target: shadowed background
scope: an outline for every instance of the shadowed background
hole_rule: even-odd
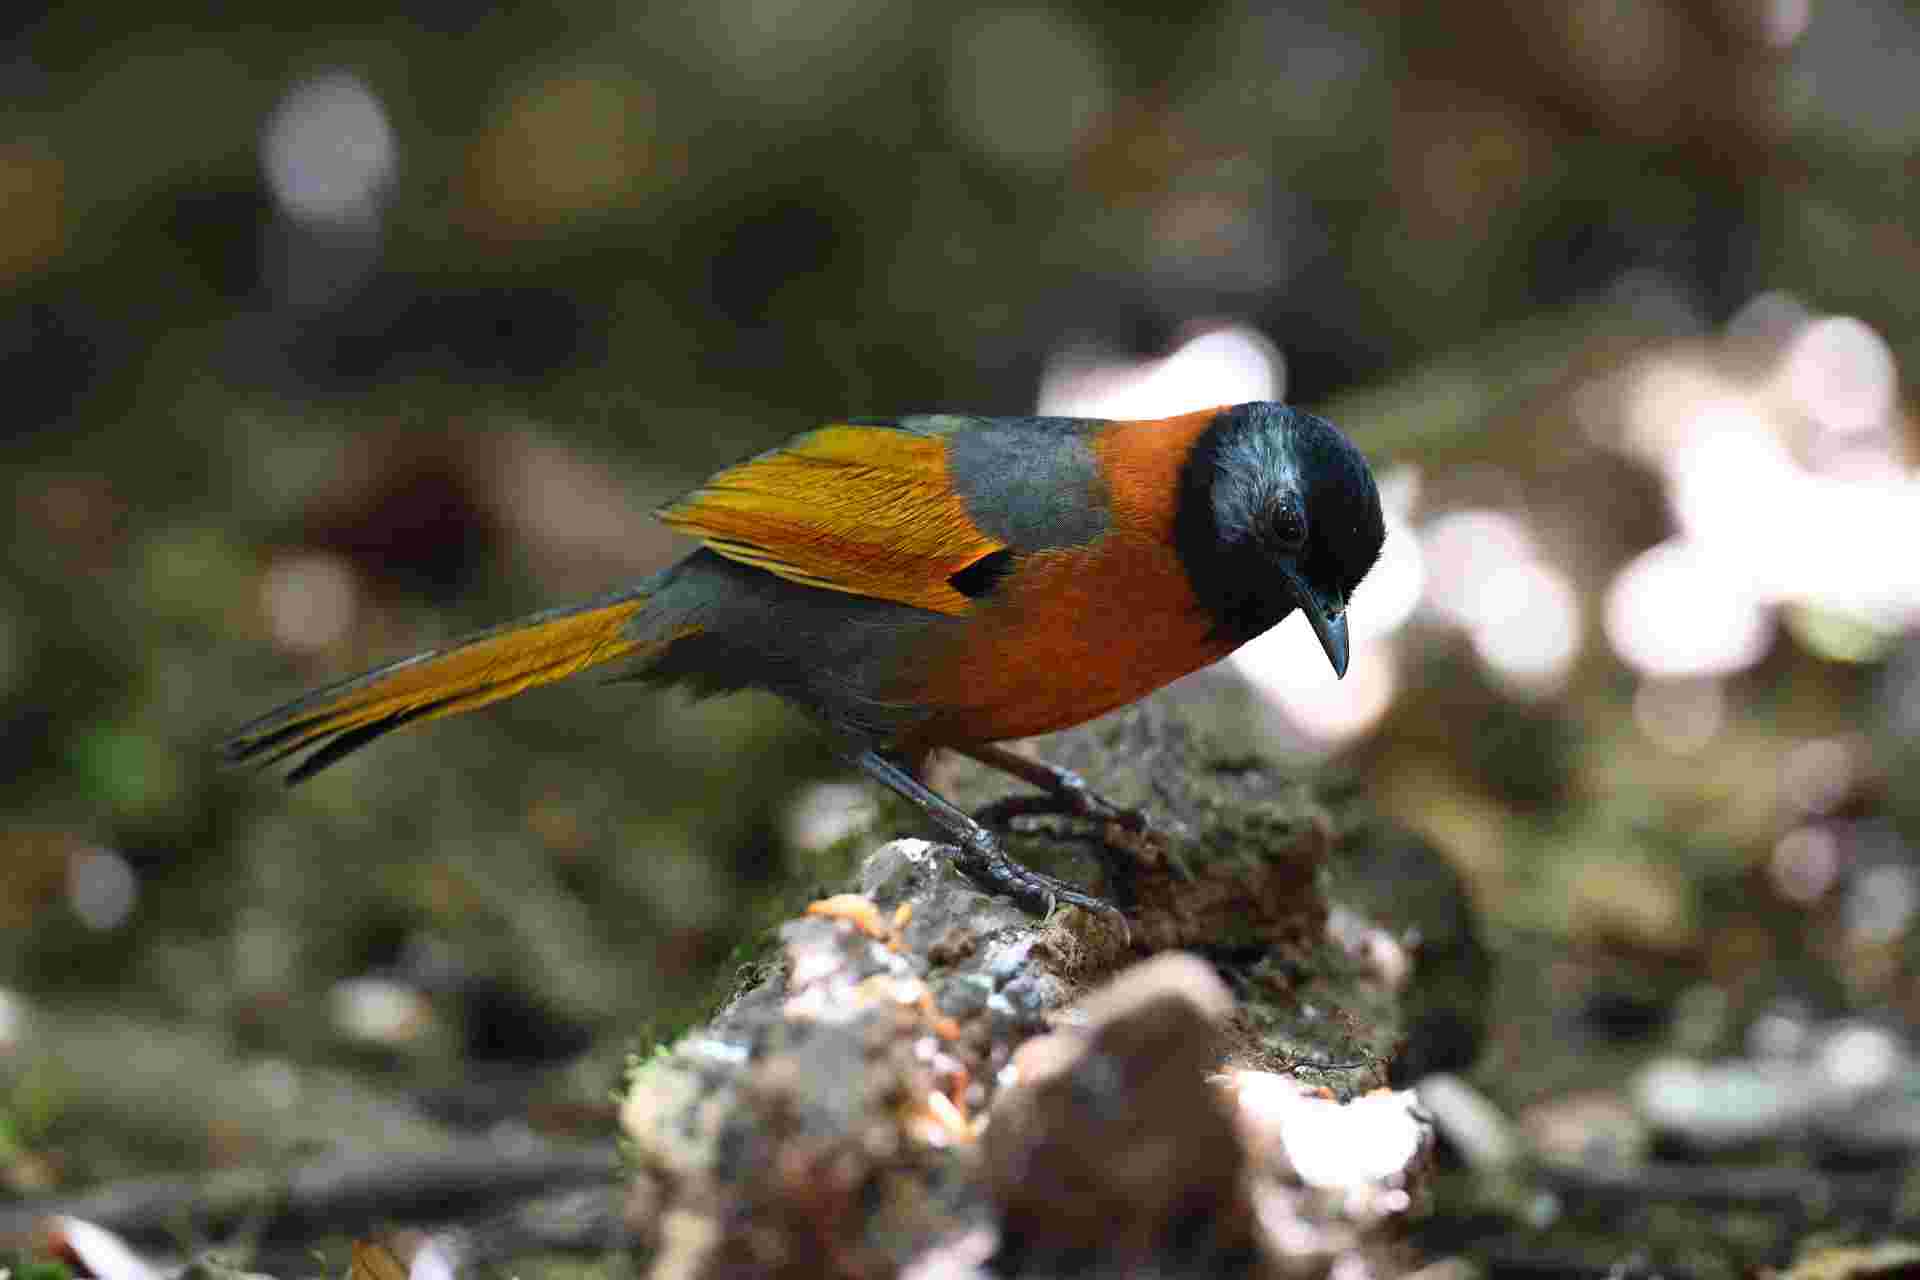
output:
[[[316,682],[652,571],[682,549],[647,513],[715,467],[831,417],[934,409],[1151,416],[1227,401],[1279,397],[1329,413],[1375,458],[1391,510],[1388,555],[1353,603],[1354,671],[1335,687],[1298,618],[1231,661],[1230,724],[1259,747],[1356,777],[1375,805],[1429,835],[1461,871],[1495,941],[1548,980],[1538,1017],[1495,1018],[1481,1067],[1518,1107],[1661,1048],[1740,1051],[1762,1020],[1865,1016],[1904,1055],[1917,1012],[1913,769],[1920,728],[1920,507],[1911,388],[1920,362],[1920,117],[1911,104],[1920,10],[1891,0],[1595,0],[1441,6],[1028,4],[965,10],[903,0],[749,0],[522,9],[420,1],[235,21],[213,6],[14,6],[0,23],[0,355],[8,528],[0,606],[0,1177],[21,1194],[147,1170],[261,1161],[402,1122],[592,1131],[627,1047],[680,1021],[729,974],[736,946],[845,865],[831,849],[870,802],[797,715],[763,698],[704,704],[586,683],[388,740],[293,793],[213,765],[220,732]],[[1567,1077],[1529,1079],[1522,1066],[1542,1033],[1582,1055]]]

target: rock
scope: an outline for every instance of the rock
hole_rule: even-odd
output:
[[[1704,1148],[1720,1148],[1765,1141],[1799,1130],[1811,1119],[1816,1101],[1805,1089],[1803,1075],[1789,1064],[1736,1061],[1709,1063],[1669,1055],[1651,1062],[1636,1075],[1632,1089],[1638,1109],[1654,1129]]]
[[[1420,1082],[1418,1097],[1443,1137],[1468,1165],[1488,1172],[1512,1168],[1525,1154],[1521,1138],[1511,1121],[1489,1098],[1459,1077],[1436,1073]]]
[[[1219,1060],[1221,1023],[1232,1008],[1231,996],[1209,967],[1191,956],[1167,954],[1134,967],[1091,996],[1078,1009],[1085,1022],[1046,1038],[1061,1047],[1042,1070],[1026,1059],[1020,1077],[994,1104],[983,1147],[984,1175],[1002,1225],[1001,1259],[1013,1270],[1075,1269],[1084,1259],[1099,1258],[1103,1267],[1128,1270],[1168,1258],[1203,1272],[1210,1266],[1229,1267],[1252,1252],[1251,1217],[1241,1177],[1243,1155],[1228,1109],[1203,1079]]]
[[[1877,1156],[1904,1159],[1920,1146],[1920,1075],[1900,1039],[1886,1029],[1861,1022],[1843,1021],[1805,1031],[1797,1052],[1789,1056],[1700,1061],[1675,1055],[1655,1060],[1642,1069],[1634,1081],[1634,1101],[1649,1125],[1669,1137],[1708,1150],[1782,1140],[1812,1134],[1855,1160]]]
[[[971,886],[924,840],[894,840],[866,859],[855,892],[826,898],[780,929],[780,957],[707,1023],[632,1072],[621,1116],[636,1176],[628,1210],[656,1276],[787,1275],[965,1277],[1124,1271],[1160,1275],[1318,1275],[1337,1265],[1401,1270],[1390,1225],[1421,1189],[1428,1137],[1401,1094],[1379,1093],[1405,1029],[1398,998],[1416,980],[1421,953],[1352,911],[1333,937],[1320,881],[1344,829],[1303,787],[1215,748],[1152,702],[1058,740],[1070,765],[1077,750],[1125,764],[1085,766],[1125,804],[1155,797],[1156,830],[1136,840],[1138,901],[1126,927],[1073,908],[1039,921]],[[1270,1142],[1213,1079],[1228,1071],[1285,1085],[1299,1102]],[[1046,827],[1017,837],[1017,857],[1072,846]]]
[[[1402,1189],[1412,1175],[1414,1162],[1425,1154],[1431,1139],[1431,1127],[1419,1117],[1414,1093],[1383,1089],[1343,1104],[1286,1076],[1265,1072],[1239,1072],[1222,1079],[1235,1100],[1252,1149],[1303,1185],[1352,1192]],[[1404,1193],[1397,1207],[1406,1208]]]

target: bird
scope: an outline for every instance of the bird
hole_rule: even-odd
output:
[[[228,762],[272,764],[297,756],[285,779],[295,785],[400,727],[463,713],[594,668],[617,664],[615,679],[686,687],[698,697],[759,688],[791,700],[825,725],[847,762],[914,804],[953,841],[944,852],[973,882],[1042,913],[1062,904],[1114,912],[1109,900],[1010,859],[993,831],[921,780],[930,753],[951,748],[1039,789],[1009,811],[1047,810],[1139,824],[1141,817],[1103,801],[1078,775],[1013,752],[1004,742],[1071,727],[1123,706],[1222,657],[1300,610],[1338,678],[1348,667],[1347,602],[1377,559],[1386,534],[1377,486],[1364,454],[1327,419],[1277,402],[1252,402],[1142,420],[932,413],[830,422],[720,471],[655,515],[702,545],[660,572],[577,605],[546,610],[319,688],[236,729],[221,746]]]

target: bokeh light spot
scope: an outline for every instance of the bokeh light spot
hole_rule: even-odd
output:
[[[1735,564],[1690,542],[1670,541],[1654,547],[1628,563],[1615,578],[1605,601],[1605,628],[1610,644],[1625,662],[1645,675],[1666,678],[1726,675],[1751,667],[1766,651],[1773,633],[1773,616],[1743,582]]]
[[[1560,690],[1581,650],[1582,614],[1577,593],[1567,574],[1533,560],[1512,562],[1489,575],[1480,593],[1482,615],[1470,631],[1474,652],[1504,686],[1526,697],[1543,697]]]
[[[1633,701],[1633,717],[1643,734],[1658,747],[1674,755],[1694,755],[1705,749],[1723,728],[1727,714],[1725,690],[1719,680],[1704,678],[1684,679],[1651,679],[1641,682]]]
[[[1795,816],[1822,816],[1830,814],[1840,806],[1857,785],[1865,766],[1867,751],[1864,741],[1856,737],[1842,738],[1820,738],[1799,744],[1788,753],[1782,763],[1780,785],[1783,804]]]
[[[1806,605],[1794,605],[1783,613],[1787,629],[1797,643],[1810,654],[1830,662],[1856,665],[1877,662],[1886,657],[1898,642],[1898,633],[1857,615]]]
[[[1419,606],[1427,582],[1423,547],[1409,524],[1408,513],[1418,489],[1418,476],[1411,467],[1399,467],[1378,476],[1387,535],[1379,559],[1349,600],[1348,617],[1351,637],[1358,643],[1375,642],[1393,633],[1408,621]]]
[[[1838,877],[1841,862],[1840,847],[1837,837],[1827,828],[1809,826],[1795,829],[1782,837],[1773,850],[1768,863],[1768,876],[1778,894],[1784,899],[1802,905],[1812,905],[1830,892]]]
[[[1284,362],[1279,349],[1259,332],[1244,326],[1228,326],[1199,334],[1164,358],[1142,361],[1108,360],[1086,351],[1069,349],[1054,356],[1042,378],[1037,411],[1042,414],[1132,419],[1163,417],[1222,404],[1278,400],[1283,393]]]
[[[267,569],[260,582],[260,607],[272,639],[284,650],[302,653],[322,652],[344,639],[355,623],[359,604],[359,587],[352,565],[339,555],[312,553],[282,558]]]
[[[1842,316],[1813,319],[1787,295],[1762,294],[1739,313],[1727,331],[1728,352],[1756,368],[1768,361],[1775,372],[1750,386],[1739,386],[1700,357],[1665,357],[1645,362],[1631,374],[1623,403],[1627,447],[1663,474],[1670,507],[1693,552],[1716,560],[1708,582],[1688,612],[1704,622],[1703,602],[1717,600],[1723,612],[1750,613],[1751,604],[1794,606],[1787,619],[1801,645],[1834,661],[1865,662],[1883,655],[1888,636],[1920,619],[1920,558],[1908,553],[1920,540],[1920,480],[1906,464],[1892,422],[1898,375],[1886,341],[1863,322]],[[1749,638],[1749,629],[1689,625],[1685,633]],[[1642,564],[1623,573],[1615,589],[1646,575]],[[1666,671],[1667,659],[1653,658],[1651,670]],[[1735,610],[1731,595],[1753,597]],[[1723,666],[1734,658],[1724,651],[1716,661]]]
[[[73,912],[87,928],[102,931],[118,928],[129,917],[137,901],[139,886],[133,869],[120,854],[103,848],[89,848],[75,852],[67,864],[67,897]]]
[[[292,88],[265,125],[260,145],[266,179],[282,209],[303,222],[360,222],[374,219],[397,172],[397,143],[381,103],[363,82],[348,73],[334,72],[310,79]]]
[[[1229,660],[1263,698],[1281,714],[1295,746],[1305,754],[1322,754],[1362,735],[1385,715],[1399,686],[1397,662],[1390,644],[1366,643],[1354,648],[1345,680],[1336,678],[1305,617],[1297,613],[1235,652]]]
[[[869,787],[855,783],[819,783],[802,790],[787,810],[782,824],[790,847],[810,852],[826,850],[842,840],[871,826],[879,813]]]
[[[1776,364],[1790,345],[1814,318],[1814,314],[1796,295],[1780,290],[1767,290],[1755,295],[1739,308],[1726,322],[1722,331],[1723,339],[1737,354],[1754,356],[1753,363]]]
[[[1826,1080],[1850,1095],[1871,1093],[1891,1085],[1908,1066],[1908,1054],[1902,1042],[1884,1028],[1855,1022],[1840,1025],[1824,1039],[1818,1050],[1818,1067]]]
[[[1649,463],[1659,465],[1671,451],[1698,434],[1698,423],[1739,395],[1734,387],[1697,357],[1666,355],[1653,357],[1639,363],[1626,378],[1620,401],[1626,448]]]
[[[1702,540],[1718,540],[1744,549],[1776,541],[1791,528],[1783,520],[1795,500],[1794,484],[1796,465],[1766,416],[1751,401],[1730,397],[1699,406],[1685,436],[1672,442],[1659,461],[1667,479],[1667,497],[1683,530]]]
[[[351,1041],[396,1047],[418,1040],[432,1023],[432,1008],[426,997],[412,986],[392,979],[375,977],[357,977],[336,982],[328,995],[333,1026],[338,1034]]]
[[[11,1052],[25,1040],[29,1022],[29,1008],[24,998],[18,992],[5,988],[0,988],[0,1053]]]
[[[1898,382],[1894,354],[1885,339],[1863,321],[1845,316],[1827,316],[1805,326],[1787,352],[1778,374],[1787,397],[1807,416],[1832,431],[1847,433],[1864,432],[1882,424],[1893,410]]]
[[[1783,1002],[1769,1008],[1750,1023],[1744,1037],[1747,1052],[1754,1058],[1780,1060],[1798,1059],[1804,1055],[1811,1033],[1806,1010],[1796,1002]]]
[[[1913,867],[1897,863],[1886,863],[1863,870],[1852,885],[1846,899],[1845,915],[1847,931],[1858,943],[1883,944],[1895,941],[1907,930],[1920,903],[1920,882]]]
[[[1500,596],[1488,594],[1488,586],[1508,566],[1533,560],[1533,544],[1524,524],[1511,514],[1487,509],[1460,509],[1437,516],[1424,527],[1423,542],[1430,604],[1449,622],[1471,629],[1506,607]]]

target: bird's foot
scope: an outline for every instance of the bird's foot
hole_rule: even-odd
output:
[[[956,868],[988,892],[1008,895],[1026,910],[1045,916],[1062,903],[1118,918],[1123,932],[1127,932],[1123,914],[1117,906],[1070,883],[1029,869],[1008,857],[991,831],[930,789],[901,765],[870,748],[849,757],[862,771],[920,807],[954,841],[952,859]]]
[[[1066,770],[1057,770],[1065,779],[1058,789],[1036,795],[1026,794],[1008,796],[984,806],[975,813],[976,820],[989,827],[1006,828],[1014,818],[1053,815],[1086,819],[1102,826],[1115,825],[1130,834],[1141,834],[1151,829],[1149,819],[1143,811],[1121,807],[1093,792],[1078,775]]]
[[[973,816],[981,826],[1000,831],[1011,830],[1014,819],[1036,816],[1058,816],[1089,821],[1097,827],[1097,834],[1082,837],[1103,868],[1109,885],[1123,903],[1132,901],[1134,881],[1143,864],[1142,838],[1152,831],[1146,813],[1121,807],[1094,792],[1079,774],[1067,769],[1042,764],[1036,767],[1047,775],[1046,789],[1041,794],[1018,794],[1004,797],[977,810]]]
[[[1030,913],[1046,917],[1059,905],[1069,905],[1114,918],[1126,932],[1125,914],[1116,905],[1071,883],[1029,868],[1007,856],[993,837],[983,829],[976,835],[956,840],[953,862],[956,868],[984,890],[1009,897]]]

